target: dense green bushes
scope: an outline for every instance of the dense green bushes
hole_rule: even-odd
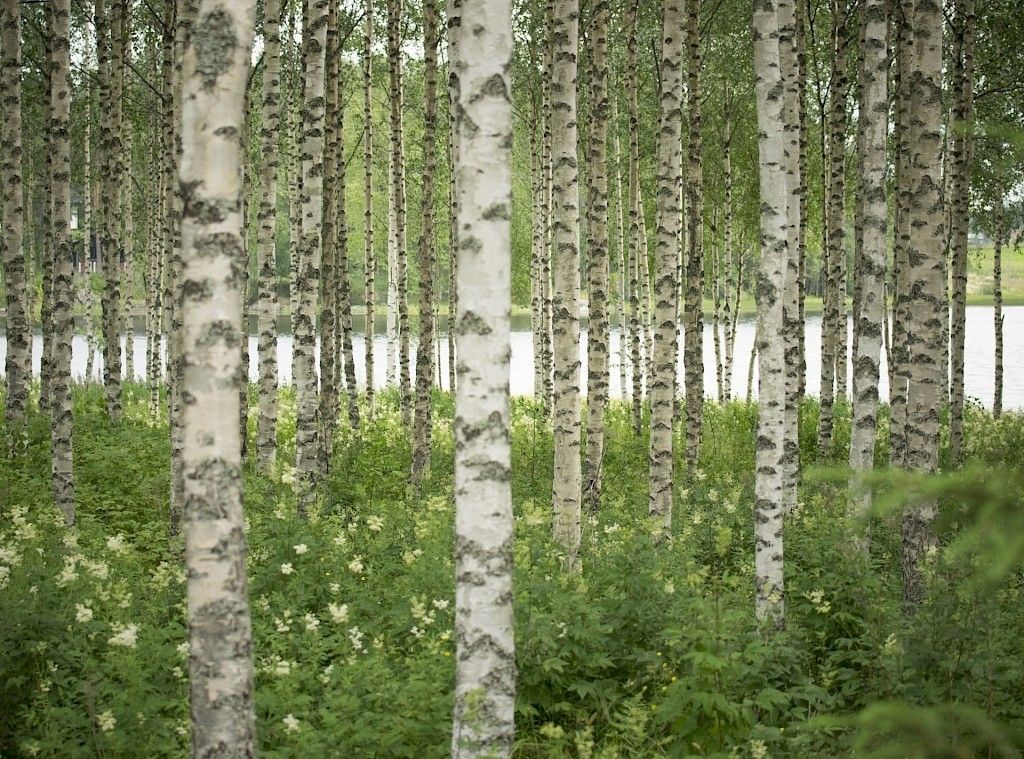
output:
[[[585,523],[582,575],[563,574],[550,533],[551,436],[534,405],[515,400],[513,443],[517,538],[516,615],[519,669],[518,754],[524,757],[636,757],[695,754],[730,756],[1017,756],[1024,745],[1024,624],[1019,567],[1024,528],[1020,504],[1024,418],[1013,413],[996,422],[978,408],[968,414],[968,448],[979,467],[949,480],[925,483],[882,477],[870,562],[855,552],[845,520],[844,481],[827,475],[806,477],[798,507],[786,523],[787,630],[769,638],[753,626],[751,493],[756,406],[708,404],[701,468],[690,481],[678,480],[673,537],[656,545],[646,519],[647,438],[632,436],[628,408],[610,409],[604,507]],[[374,425],[358,435],[343,430],[324,484],[322,509],[309,523],[296,520],[287,466],[267,477],[248,470],[246,506],[261,752],[264,756],[439,757],[448,752],[452,681],[453,548],[451,398],[439,394],[432,473],[423,496],[414,500],[405,486],[410,447],[391,396],[386,394]],[[130,387],[124,422],[111,426],[102,416],[99,390],[81,390],[76,398],[76,471],[80,526],[66,535],[49,500],[48,427],[41,417],[31,419],[28,447],[0,463],[0,683],[0,756],[184,756],[187,743],[186,637],[180,548],[167,540],[168,445],[166,423],[149,423],[143,390]],[[920,612],[908,619],[900,610],[898,503],[923,487],[943,494],[943,549],[929,561],[930,593]],[[822,463],[805,444],[805,464],[841,465],[849,424],[837,424],[837,451]],[[289,451],[295,404],[283,398],[282,451]],[[807,402],[800,427],[812,442],[816,407]]]

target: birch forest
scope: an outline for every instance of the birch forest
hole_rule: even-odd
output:
[[[1024,756],[1024,7],[1007,0],[0,0],[0,757],[298,757],[638,759],[649,757],[1007,758]]]

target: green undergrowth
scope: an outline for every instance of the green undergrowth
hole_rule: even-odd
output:
[[[865,526],[847,522],[843,462],[849,437],[848,410],[839,407],[833,455],[819,459],[813,449],[817,407],[809,400],[801,411],[804,476],[798,506],[786,519],[786,630],[775,634],[758,629],[753,620],[753,483],[756,406],[707,404],[701,467],[677,481],[672,537],[658,544],[646,519],[647,439],[632,433],[628,408],[614,403],[608,413],[603,505],[584,517],[583,572],[566,574],[550,537],[551,431],[535,404],[518,398],[513,401],[513,493],[516,521],[517,757],[800,756],[952,757],[1019,756],[1024,744],[1024,618],[1021,582],[1024,416],[1010,413],[997,421],[980,409],[968,408],[967,445],[971,464],[963,474],[923,481],[878,474],[870,561],[854,549],[853,536]],[[375,419],[357,432],[340,430],[316,514],[307,522],[296,519],[289,467],[262,474],[246,463],[246,513],[260,755],[266,757],[440,757],[449,752],[453,678],[452,397],[436,395],[433,464],[422,495],[415,497],[405,485],[411,452],[393,392],[382,394]],[[48,426],[38,414],[29,421],[26,444],[0,455],[0,757],[178,757],[187,755],[187,654],[181,546],[167,539],[169,450],[166,420],[149,420],[142,387],[128,386],[123,421],[106,421],[99,388],[78,389],[75,400],[75,468],[80,525],[72,534],[61,528],[49,495]],[[900,607],[899,509],[907,499],[931,495],[940,499],[941,549],[927,560],[928,597],[914,616]],[[293,453],[294,397],[282,394],[281,460]],[[883,408],[877,454],[887,457],[887,419]]]

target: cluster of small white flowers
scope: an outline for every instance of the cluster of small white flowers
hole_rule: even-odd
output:
[[[383,528],[384,523],[382,517],[375,515],[370,515],[366,520],[367,528],[371,531],[376,532],[380,532]]]
[[[354,649],[360,652],[364,650],[364,646],[363,642],[364,634],[358,627],[353,627],[348,630],[348,637]]]
[[[183,669],[179,666],[172,667],[172,675],[179,680],[183,680],[185,677]]]
[[[107,564],[101,561],[93,561],[87,558],[80,558],[80,562],[91,575],[100,580],[106,580],[109,575],[109,568]]]
[[[603,530],[606,535],[611,535],[620,530],[621,526],[617,523],[604,526]]]
[[[277,632],[282,633],[288,633],[291,629],[292,618],[290,610],[285,609],[281,618],[275,617],[274,622]]]
[[[336,535],[333,539],[333,543],[337,546],[341,547],[347,543],[348,539],[347,535],[343,532]]]
[[[348,565],[348,569],[355,574],[361,574],[364,570],[364,565],[361,556],[356,556],[350,561]]]
[[[280,473],[280,483],[286,485],[295,485],[295,473],[293,467],[286,465],[282,465]]]
[[[117,720],[109,710],[102,713],[97,716],[97,723],[101,732],[109,732],[113,730],[116,725]]]
[[[178,654],[183,658],[188,658],[190,651],[190,645],[188,641],[182,641],[176,648]]]
[[[0,546],[0,564],[5,564],[13,567],[17,566],[21,563],[22,557],[20,553],[12,546],[5,546]]]
[[[347,604],[340,604],[328,603],[328,610],[333,622],[337,624],[344,624],[349,619],[349,608]]]
[[[768,751],[766,743],[760,740],[751,740],[750,745],[750,751],[752,759],[765,759],[768,755]]]
[[[694,472],[693,476],[696,481],[701,482],[705,481],[707,477],[706,473],[702,469],[698,468]]]
[[[301,544],[294,545],[293,549],[296,555],[303,555],[307,553],[309,549],[307,545],[303,543],[299,543]]]
[[[673,595],[675,591],[675,587],[673,582],[670,580],[664,584],[664,592],[668,595]]]
[[[329,583],[329,589],[332,594],[337,595],[340,591],[340,584],[336,582]]]
[[[288,660],[278,659],[273,666],[273,673],[281,678],[291,674],[292,664]]]
[[[296,732],[300,730],[300,721],[290,713],[284,717],[282,721],[287,732]]]
[[[113,553],[118,554],[124,552],[127,546],[127,543],[124,535],[120,533],[107,539],[106,544],[107,549]]]
[[[291,575],[294,571],[293,563],[287,562],[280,565],[280,570],[281,574],[286,575]]]
[[[279,502],[274,510],[273,515],[276,519],[281,520],[286,520],[288,517],[287,504],[283,502]]]
[[[0,590],[6,588],[9,583],[9,580],[11,572],[11,568],[6,565],[0,565]]]
[[[34,524],[28,521],[26,516],[28,510],[26,505],[19,505],[14,508],[11,513],[11,521],[15,527],[13,536],[17,542],[25,542],[33,540],[38,536],[38,532]]]
[[[115,623],[111,627],[116,633],[107,641],[109,645],[130,648],[135,648],[137,644],[138,625],[134,624],[122,625]]]
[[[92,621],[94,614],[93,610],[87,605],[75,603],[76,615],[76,622],[83,624]]]
[[[305,628],[308,632],[316,632],[320,625],[320,620],[313,614],[311,612],[307,612],[304,616]]]
[[[63,566],[57,577],[57,582],[58,586],[63,587],[78,579],[78,573],[76,572],[78,560],[80,558],[78,554],[74,554],[65,556]]]
[[[331,675],[334,669],[334,663],[327,665],[318,677],[318,678],[322,684],[326,685],[330,682]]]
[[[817,612],[824,614],[829,612],[831,607],[829,602],[825,600],[825,595],[823,590],[815,590],[807,594],[804,595],[812,604]]]
[[[403,560],[406,565],[412,565],[423,553],[422,549],[417,548],[403,552]]]
[[[707,495],[706,493],[707,500],[713,503],[717,502],[719,498],[719,494],[717,489],[712,488],[708,490]]]

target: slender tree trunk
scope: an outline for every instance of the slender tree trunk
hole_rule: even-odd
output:
[[[554,0],[545,0],[545,53],[542,77],[542,114],[543,118],[541,163],[544,175],[544,184],[541,207],[544,227],[544,245],[540,271],[542,288],[543,330],[542,370],[544,377],[543,403],[546,415],[551,415],[553,408],[554,381],[553,372],[553,301],[552,296],[553,236],[554,232],[552,126],[553,112],[552,91],[554,51],[553,31],[554,23]]]
[[[779,10],[776,3],[766,2],[755,5],[753,17],[758,129],[762,254],[757,292],[758,316],[756,347],[759,358],[758,422],[755,470],[755,559],[756,615],[759,622],[780,628],[784,620],[783,536],[783,515],[785,507],[785,422],[786,382],[784,344],[777,337],[783,329],[785,281],[788,267],[787,206],[787,176],[785,171],[784,102]]]
[[[585,492],[589,509],[594,512],[600,507],[604,450],[604,416],[607,403],[609,378],[609,329],[608,306],[609,269],[608,156],[607,152],[609,111],[608,94],[609,63],[607,55],[610,10],[608,0],[597,0],[592,8],[591,43],[591,112],[588,208],[589,221],[588,228],[588,403]]]
[[[317,382],[314,359],[317,292],[321,274],[322,240],[324,119],[325,93],[325,58],[328,0],[310,0],[308,25],[303,27],[303,103],[303,135],[301,151],[302,188],[301,193],[302,210],[299,270],[297,280],[298,308],[293,317],[294,350],[293,361],[293,380],[296,391],[296,456],[295,460],[298,514],[305,519],[314,502],[317,456]]]
[[[511,59],[513,47],[510,0],[453,0],[448,6],[462,6],[456,25],[449,16],[449,34],[457,39],[450,82],[457,93],[456,123],[459,241],[457,247],[459,296],[456,331],[460,361],[455,413],[456,593],[456,675],[452,757],[509,757],[513,746],[516,675],[512,604],[513,537],[509,395],[512,169]]]
[[[545,171],[542,166],[540,153],[541,107],[536,91],[532,90],[529,132],[531,194],[531,261],[530,270],[531,292],[531,333],[534,362],[534,397],[539,400],[543,397],[545,380],[543,355],[546,326],[543,304],[544,289],[541,277],[542,261],[544,254],[546,232],[544,214],[541,207],[545,191]],[[531,45],[531,71],[536,65],[533,61],[533,49]]]
[[[1002,185],[997,190],[997,196],[994,209],[994,231],[993,280],[995,355],[993,414],[997,420],[1002,414],[1004,371],[1003,346],[1002,278],[1002,250],[1004,234],[1004,203]]]
[[[51,409],[52,487],[55,505],[63,512],[66,526],[74,525],[76,519],[73,471],[73,436],[71,386],[71,345],[73,329],[72,302],[72,249],[69,220],[71,215],[71,151],[70,0],[54,0],[50,8],[52,57],[51,92],[49,131],[52,157],[50,194],[53,202],[52,229],[52,245],[54,253],[53,306],[53,374],[51,378]]]
[[[104,382],[107,413],[112,420],[118,420],[121,414],[122,356],[120,337],[122,325],[120,310],[122,269],[120,259],[124,253],[116,211],[119,206],[119,191],[124,179],[121,129],[122,101],[127,40],[123,30],[128,9],[126,0],[112,0],[103,38],[109,56],[107,70],[107,97],[104,101],[105,122],[103,140],[104,146],[103,155],[106,166],[105,181],[101,186],[102,224],[102,257],[105,287],[103,296],[104,340]],[[98,16],[104,2],[100,0],[96,5]]]
[[[3,196],[2,236],[6,299],[6,323],[7,349],[5,369],[7,383],[5,412],[9,425],[20,425],[24,422],[28,401],[28,391],[31,380],[31,325],[26,306],[27,282],[22,248],[24,203],[22,176],[21,49],[21,8],[17,0],[3,0],[0,24],[0,43],[2,47],[0,66],[0,97],[4,107],[0,136],[0,186]]]
[[[342,103],[337,112],[338,124],[334,134],[337,145],[334,152],[338,159],[335,206],[336,210],[335,231],[336,236],[337,306],[337,327],[340,355],[337,362],[337,373],[344,376],[349,424],[352,430],[359,428],[360,416],[353,344],[352,296],[348,252],[347,206],[345,189],[347,182],[345,147],[344,105]],[[338,87],[342,84],[339,78]]]
[[[684,314],[684,357],[686,404],[686,459],[688,470],[692,473],[697,466],[702,429],[704,393],[703,339],[703,219],[701,115],[701,92],[700,73],[701,67],[699,13],[701,0],[690,0],[687,4],[686,43],[688,52],[687,65],[688,165],[686,189],[688,247],[687,251]]]
[[[579,378],[580,374],[579,341],[579,211],[576,105],[578,31],[578,0],[555,0],[552,34],[554,50],[551,83],[552,115],[551,121],[553,174],[552,191],[553,316],[554,434],[554,476],[553,480],[554,536],[565,551],[564,565],[570,568],[578,568],[581,533],[581,485]]]
[[[365,386],[368,414],[372,420],[374,409],[374,364],[376,255],[374,247],[373,202],[372,90],[372,56],[374,11],[373,0],[365,0],[364,29],[362,60],[363,86],[363,166],[364,188],[364,257],[365,365]]]
[[[808,149],[806,95],[807,74],[805,25],[806,21],[806,6],[804,0],[795,0],[795,19],[794,42],[796,55],[797,73],[796,89],[797,94],[798,141],[797,174],[799,181],[799,191],[797,240],[798,250],[797,312],[799,323],[797,334],[798,367],[797,401],[799,414],[799,403],[806,394],[806,378],[807,372],[805,315],[806,293],[806,240],[808,208],[807,153]]]
[[[940,134],[942,93],[942,7],[936,0],[916,0],[911,27],[913,35],[910,69],[913,86],[910,97],[908,143],[915,146],[908,179],[910,198],[909,209],[908,280],[910,322],[907,331],[907,349],[909,369],[905,466],[911,471],[929,474],[937,471],[939,438],[939,410],[945,390],[945,372],[941,366],[945,291],[943,258],[944,220],[940,175],[942,163]],[[920,566],[926,554],[937,543],[931,526],[936,513],[935,501],[927,501],[907,507],[904,512],[902,557],[904,604],[913,610],[923,597],[925,587]]]
[[[129,115],[122,106],[120,129],[122,133],[122,151],[121,156],[123,179],[120,188],[118,203],[120,214],[123,267],[121,284],[123,296],[120,308],[123,327],[118,328],[125,333],[124,362],[124,381],[133,383],[135,376],[134,368],[135,358],[134,343],[135,327],[134,317],[136,278],[135,257],[135,227],[133,201],[134,197],[132,175],[134,138],[132,121]],[[127,10],[123,23],[125,68],[131,65],[131,48],[130,42],[131,27],[130,6],[126,6]]]
[[[650,425],[649,512],[666,535],[671,529],[673,497],[673,428],[676,362],[676,300],[679,239],[682,214],[680,188],[682,177],[682,102],[684,43],[684,29],[688,26],[682,0],[662,0],[663,38],[661,49],[659,123],[657,146],[657,212],[655,247],[656,283],[655,330],[653,347],[654,369],[650,386],[651,418]]]
[[[319,284],[320,338],[319,367],[320,387],[318,417],[318,472],[328,472],[338,414],[338,394],[342,385],[337,358],[340,352],[337,339],[340,335],[337,305],[338,295],[336,209],[338,169],[340,153],[336,137],[339,129],[339,94],[338,78],[340,73],[338,21],[336,5],[332,2],[328,8],[325,56],[325,112],[323,142],[322,261],[321,276]]]
[[[419,267],[419,337],[416,360],[416,402],[413,438],[412,483],[418,489],[423,478],[430,468],[432,436],[432,390],[434,331],[434,288],[433,275],[435,259],[434,198],[434,181],[436,166],[436,111],[438,23],[434,0],[428,0],[424,5],[423,29],[424,45],[424,111],[422,212],[418,263]]]
[[[457,277],[459,256],[457,252],[458,232],[458,194],[456,184],[456,169],[455,164],[458,151],[458,130],[456,124],[456,113],[459,94],[458,89],[458,77],[454,69],[454,62],[458,56],[457,46],[460,34],[461,18],[461,0],[446,0],[448,76],[447,80],[448,98],[448,107],[449,217],[448,233],[449,247],[448,340],[448,368],[449,390],[454,393],[457,385],[456,365],[455,315],[457,311],[458,297]]]
[[[856,328],[853,387],[853,410],[849,464],[855,473],[853,485],[863,491],[854,494],[851,509],[857,517],[867,518],[871,504],[871,489],[862,487],[861,476],[873,469],[881,351],[887,234],[886,161],[886,143],[888,128],[888,64],[886,0],[866,0],[862,10],[862,36],[859,116],[863,138],[860,142],[861,158],[863,237],[858,282],[860,294]]]
[[[826,164],[828,183],[826,215],[826,275],[825,310],[822,321],[822,340],[820,410],[817,445],[821,455],[828,455],[832,449],[833,429],[833,407],[835,399],[845,387],[845,383],[837,382],[840,371],[845,372],[846,357],[845,348],[846,323],[844,263],[846,254],[845,247],[844,203],[845,195],[845,147],[847,124],[846,105],[847,93],[846,40],[845,17],[847,0],[833,0],[833,52],[834,60],[829,89],[828,136],[828,154]]]
[[[629,253],[627,265],[630,272],[630,325],[632,376],[632,421],[635,434],[639,435],[642,428],[644,363],[641,349],[646,331],[641,310],[642,287],[640,279],[642,248],[641,228],[642,208],[639,179],[639,110],[637,68],[637,18],[638,4],[627,5],[627,46],[625,84],[628,95],[629,183]]]
[[[402,0],[387,0],[388,24],[389,90],[391,109],[390,127],[391,131],[391,182],[394,204],[395,221],[393,232],[395,263],[394,277],[395,281],[397,310],[397,334],[396,367],[400,393],[400,403],[403,421],[407,428],[411,427],[412,418],[412,397],[409,367],[409,334],[406,220],[406,200],[403,114],[402,56],[400,30],[403,5]]]
[[[53,360],[52,356],[54,331],[52,311],[53,307],[53,281],[54,257],[52,227],[53,211],[53,199],[51,191],[52,175],[52,133],[46,129],[40,139],[44,157],[42,180],[35,185],[41,197],[37,201],[37,205],[42,207],[40,259],[41,276],[40,305],[41,339],[39,411],[45,414],[50,414],[50,387],[53,370]],[[44,113],[48,119],[52,98],[52,40],[48,34],[44,41],[42,53],[48,64],[42,72]],[[51,22],[51,9],[47,7],[44,13],[47,27]]]
[[[245,334],[241,322],[241,292],[237,271],[239,251],[244,249],[241,212],[241,139],[245,91],[255,12],[252,0],[233,0],[227,3],[201,0],[194,31],[185,42],[182,70],[182,158],[179,178],[184,195],[182,233],[183,346],[184,350],[183,394],[184,460],[187,512],[184,519],[190,649],[190,702],[193,757],[220,755],[247,757],[255,755],[255,724],[253,702],[252,640],[246,581],[242,499],[242,465],[238,399]],[[209,62],[210,50],[216,51],[216,66]]]
[[[950,430],[950,457],[955,467],[963,463],[964,385],[968,236],[970,221],[969,195],[971,170],[973,161],[974,39],[975,13],[973,0],[955,0],[955,28],[960,54],[954,68],[955,76],[952,132],[953,148],[952,162],[953,176],[950,240],[952,251],[953,296],[950,345],[952,374],[951,379],[949,420]]]
[[[613,116],[612,121],[614,132],[616,211],[618,263],[618,306],[620,399],[625,400],[628,396],[628,387],[629,339],[630,331],[627,311],[629,302],[628,287],[630,279],[626,264],[626,243],[622,178],[622,166],[621,149],[618,125],[618,116],[617,99],[613,99]]]
[[[276,222],[277,216],[280,125],[280,37],[281,5],[279,0],[267,0],[264,8],[263,101],[261,132],[261,156],[257,243],[258,275],[258,360],[259,390],[257,432],[257,457],[260,468],[266,470],[273,464],[276,454],[278,383],[277,349],[278,285],[276,258]]]
[[[909,119],[912,33],[912,0],[900,0],[892,30],[897,46],[896,64],[894,68],[894,142],[896,155],[894,167],[895,202],[894,211],[892,330],[893,360],[890,371],[890,465],[904,467],[906,454],[906,426],[908,405],[909,359],[908,351],[909,305],[909,269],[908,248],[910,236],[910,174]]]

